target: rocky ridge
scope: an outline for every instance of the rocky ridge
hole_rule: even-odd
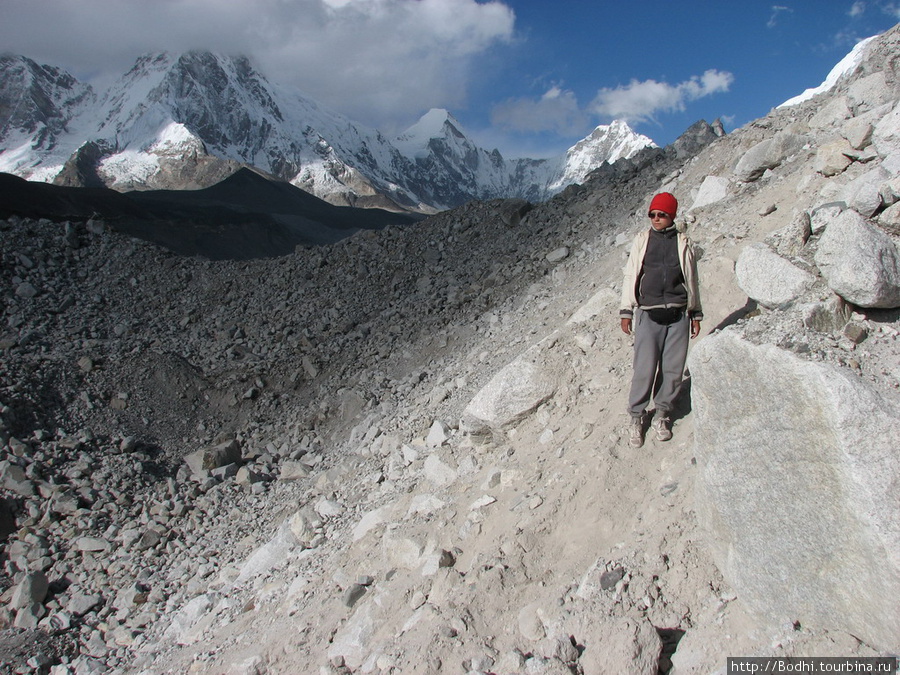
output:
[[[772,517],[733,520],[721,492],[736,495],[742,513],[757,511],[759,502],[721,479],[729,473],[767,492],[792,475],[819,504],[829,492],[797,472],[790,453],[836,447],[818,462],[854,487],[826,503],[870,556],[833,575],[873,609],[896,580],[895,508],[880,483],[843,459],[848,436],[863,462],[874,457],[889,479],[896,465],[870,432],[896,419],[900,319],[894,306],[896,234],[897,31],[873,41],[863,63],[828,93],[770,115],[704,146],[694,129],[673,148],[645,151],[538,205],[515,201],[475,202],[411,226],[358,234],[344,242],[272,260],[229,263],[180,258],[107,231],[102,223],[6,222],[3,226],[2,415],[5,649],[8,672],[265,673],[705,673],[723,671],[727,655],[872,655],[897,652],[895,616],[883,614],[882,628],[834,610],[841,590],[750,551]],[[693,349],[689,392],[676,416],[674,440],[631,451],[621,437],[631,349],[615,320],[622,263],[650,195],[664,188],[681,196],[685,226],[699,247],[706,333]],[[808,363],[826,392],[845,380],[869,407],[840,409],[846,400],[798,404],[799,413],[778,418],[779,391],[810,383]],[[765,361],[786,365],[774,390],[757,374]],[[770,541],[808,540],[787,522]],[[787,508],[808,503],[788,489],[772,492]],[[828,540],[801,554],[813,562],[829,559]],[[796,417],[819,418],[821,409],[839,423],[796,425]],[[814,591],[819,607],[799,603],[794,587]],[[875,249],[883,263],[860,282]],[[732,561],[722,554],[729,542],[745,557]],[[852,264],[835,262],[841,251],[858,253]],[[878,286],[877,300],[854,295]]]

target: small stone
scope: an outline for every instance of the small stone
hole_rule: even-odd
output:
[[[449,428],[443,423],[439,421],[435,421],[432,425],[426,438],[426,444],[430,447],[434,448],[439,447],[445,444],[449,441]]]
[[[25,282],[18,285],[16,289],[16,296],[25,299],[29,299],[33,298],[38,295],[38,290],[30,283]]]
[[[343,603],[346,607],[351,608],[364,596],[367,591],[366,585],[358,584],[354,584],[345,591],[343,598]]]
[[[549,263],[554,264],[558,263],[564,260],[569,257],[570,252],[568,247],[560,247],[551,252],[546,255],[546,259]]]
[[[86,614],[103,602],[102,596],[94,594],[75,593],[69,600],[65,607],[66,611],[75,616],[80,617]]]
[[[138,444],[137,438],[130,436],[122,439],[119,445],[120,452],[127,453],[133,452],[136,448]]]
[[[279,476],[279,480],[288,481],[298,480],[309,476],[309,470],[304,462],[293,460],[289,460],[282,463]]]
[[[81,551],[86,552],[96,552],[105,551],[110,548],[109,542],[100,538],[88,537],[81,537],[76,542],[76,548]]]
[[[198,450],[186,456],[184,460],[194,475],[199,475],[217,468],[241,461],[241,450],[240,445],[236,440],[232,439]]]
[[[620,580],[624,578],[624,570],[621,566],[614,569],[603,573],[600,578],[600,585],[602,590],[609,590],[615,587],[615,586]]]
[[[859,344],[865,340],[868,336],[868,331],[866,327],[855,323],[848,323],[844,328],[843,333],[849,340],[855,344]]]
[[[235,480],[238,484],[245,485],[250,485],[261,482],[263,478],[260,474],[254,471],[249,466],[242,466],[237,471],[235,475]]]

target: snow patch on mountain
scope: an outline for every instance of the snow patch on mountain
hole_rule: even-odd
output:
[[[810,99],[815,96],[830,90],[836,85],[841,76],[852,71],[862,62],[865,48],[873,40],[879,36],[872,36],[857,43],[851,51],[844,58],[839,61],[829,73],[823,83],[815,87],[807,89],[802,93],[786,101],[777,107],[781,108],[794,105]]]

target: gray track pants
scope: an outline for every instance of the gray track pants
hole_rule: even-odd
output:
[[[690,336],[690,324],[686,311],[678,322],[668,325],[660,325],[652,321],[646,311],[636,308],[633,319],[634,343],[633,377],[629,401],[629,412],[632,417],[639,417],[645,412],[652,395],[657,410],[664,412],[671,411],[682,381]]]

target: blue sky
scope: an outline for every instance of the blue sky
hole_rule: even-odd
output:
[[[65,67],[80,78],[102,81],[125,72],[139,55],[148,51],[200,49],[247,55],[269,80],[292,85],[319,102],[389,135],[402,131],[430,108],[447,108],[484,147],[498,147],[506,157],[560,154],[599,125],[620,117],[662,146],[671,142],[696,120],[722,118],[729,131],[754,119],[807,88],[818,85],[858,40],[887,30],[900,21],[900,0],[796,0],[758,1],[636,0],[625,2],[598,0],[55,0],[0,0],[0,50],[23,54],[43,63]]]
[[[613,115],[629,118],[631,126],[665,146],[696,120],[722,118],[728,131],[768,113],[771,108],[823,81],[832,67],[861,39],[887,30],[900,21],[900,3],[833,0],[770,2],[635,1],[621,2],[506,0],[516,14],[516,30],[521,39],[503,47],[501,59],[515,65],[488,72],[474,84],[472,101],[493,99],[492,104],[459,111],[458,118],[473,128],[481,128],[491,121],[483,116],[487,110],[512,144],[552,147],[558,136],[576,137],[585,133],[565,134],[566,125],[607,123]],[[528,121],[534,129],[543,124],[546,128],[529,136],[511,127],[528,128]]]

